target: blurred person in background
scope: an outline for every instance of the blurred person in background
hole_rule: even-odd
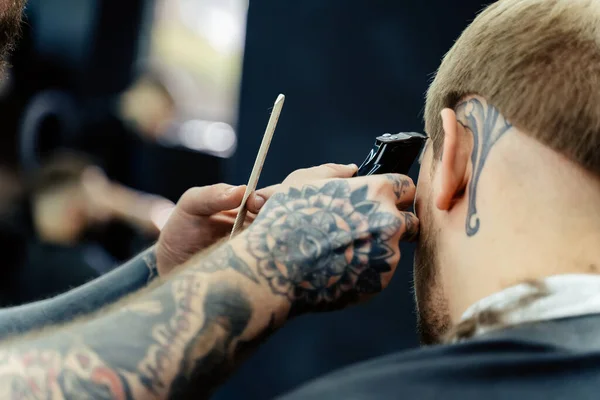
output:
[[[85,135],[81,136],[71,145],[103,161],[101,165],[108,177],[129,186],[135,187],[137,183],[138,154],[143,147],[144,143],[155,143],[168,132],[171,123],[175,120],[177,113],[175,98],[167,86],[159,72],[151,71],[145,71],[136,81],[105,108],[91,107],[86,112],[86,122],[83,128]]]
[[[30,178],[23,197],[6,210],[1,222],[2,230],[4,254],[12,254],[13,265],[2,270],[0,297],[3,305],[18,305],[60,294],[94,279],[116,267],[121,260],[120,255],[129,251],[121,249],[112,250],[111,245],[114,241],[127,243],[136,230],[149,241],[158,237],[159,230],[173,204],[159,197],[140,193],[109,180],[99,168],[87,157],[81,154],[65,151],[53,155]],[[110,226],[114,220],[131,227],[131,231],[124,231]],[[107,233],[110,240],[105,239]],[[18,245],[16,238],[20,238]]]
[[[176,105],[175,98],[158,72],[146,72],[141,75],[130,88],[129,88],[120,96],[117,107],[119,116],[124,123],[128,124],[144,138],[154,141],[158,140],[167,129],[168,124],[174,120],[176,116]]]

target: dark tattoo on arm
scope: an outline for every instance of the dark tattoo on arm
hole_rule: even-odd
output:
[[[303,312],[306,308],[326,310],[339,307],[356,300],[359,294],[376,293],[382,290],[381,275],[392,270],[389,260],[395,253],[386,243],[399,229],[403,221],[391,213],[379,212],[379,202],[367,200],[367,185],[352,191],[348,182],[343,180],[335,180],[320,187],[306,186],[302,190],[292,189],[286,194],[281,193],[274,195],[251,227],[252,234],[248,236],[248,249],[250,254],[258,260],[259,274],[268,281],[273,293],[287,297],[292,305],[291,315]]]
[[[262,344],[279,329],[278,325],[276,323],[275,315],[272,313],[270,318],[269,323],[262,333],[253,339],[246,341],[240,341],[236,348],[236,353],[243,357],[255,350]]]
[[[0,350],[0,391],[5,399],[38,398],[81,398],[86,399],[207,398],[220,382],[227,377],[233,366],[235,352],[253,314],[253,308],[245,292],[234,284],[219,280],[207,282],[203,272],[213,267],[201,263],[182,272],[147,295],[140,301],[123,306],[116,311],[86,324],[76,325],[59,333]],[[232,266],[240,260],[231,260],[224,257],[223,262]],[[124,327],[120,334],[115,334],[115,327]]]
[[[178,373],[171,386],[168,397],[172,399],[195,398],[193,399],[207,398],[216,387],[226,379],[233,367],[231,353],[237,340],[244,332],[252,315],[252,308],[245,294],[234,287],[224,283],[220,283],[210,287],[205,299],[204,312],[206,320],[200,329],[187,344],[184,350]],[[213,342],[208,346],[207,339],[214,338]]]
[[[232,269],[248,278],[254,282],[259,284],[259,281],[252,269],[239,257],[234,252],[230,245],[225,244],[212,253],[210,259],[203,260],[202,267],[202,272],[212,273],[228,269]]]
[[[474,143],[471,159],[474,170],[473,176],[469,184],[469,195],[468,210],[466,222],[466,232],[469,237],[474,236],[479,231],[480,225],[480,220],[477,209],[477,190],[481,173],[485,165],[489,153],[492,148],[505,134],[511,130],[512,126],[500,113],[496,108],[488,104],[484,105],[480,100],[473,98],[458,105],[456,110],[458,115],[463,114],[467,121],[459,121],[465,129],[472,132]]]

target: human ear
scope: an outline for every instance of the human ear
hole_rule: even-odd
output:
[[[440,166],[440,184],[438,192],[435,199],[437,208],[444,211],[449,211],[453,206],[457,199],[461,198],[465,192],[468,179],[469,152],[467,148],[468,144],[467,133],[462,124],[458,121],[454,110],[447,108],[442,111],[441,116],[443,124],[444,134],[444,138],[443,149]]]

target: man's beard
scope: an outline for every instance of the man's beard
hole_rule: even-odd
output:
[[[433,221],[432,205],[429,201],[426,206],[424,215],[420,215],[421,229],[419,240],[415,254],[414,269],[415,290],[417,303],[417,325],[421,344],[428,345],[440,343],[451,327],[451,323],[447,301],[444,295],[443,288],[440,278],[439,262],[435,227]]]
[[[21,31],[21,24],[26,0],[0,0],[0,60],[2,71],[3,71],[10,53],[13,49]]]

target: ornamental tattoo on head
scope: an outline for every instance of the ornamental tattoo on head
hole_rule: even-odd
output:
[[[467,236],[471,237],[478,233],[480,226],[480,220],[477,209],[477,191],[480,177],[488,156],[491,149],[505,134],[511,130],[512,126],[500,113],[498,109],[488,104],[484,105],[480,100],[473,98],[458,105],[456,108],[457,115],[464,114],[466,121],[458,121],[467,130],[472,132],[474,143],[471,159],[474,169],[473,176],[469,183],[469,195],[468,210],[466,222],[466,232]]]
[[[306,186],[301,190],[292,188],[288,192],[274,195],[251,227],[252,234],[247,236],[249,253],[258,260],[258,272],[267,279],[273,292],[288,298],[292,304],[293,310],[301,310],[305,307],[329,309],[334,301],[354,301],[359,294],[376,293],[382,290],[381,274],[391,271],[390,259],[394,256],[394,250],[385,243],[396,234],[403,223],[401,219],[390,213],[378,211],[379,202],[367,200],[368,185],[352,190],[348,182],[343,180],[334,180],[321,187]]]

